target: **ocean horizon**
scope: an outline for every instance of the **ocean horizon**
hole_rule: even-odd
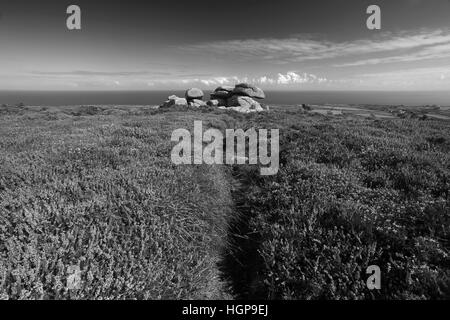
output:
[[[378,105],[393,105],[416,106],[433,105],[450,106],[450,91],[445,91],[266,91],[265,104],[274,105],[321,104]],[[169,95],[185,96],[183,90],[159,90],[157,91],[0,91],[0,104],[16,105],[15,104],[54,106],[75,105],[158,105],[165,101]],[[205,90],[205,100],[209,97],[210,90]]]

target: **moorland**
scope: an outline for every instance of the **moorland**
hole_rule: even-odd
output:
[[[272,107],[266,112],[247,114],[207,108],[199,109],[116,106],[36,107],[2,105],[0,109],[0,299],[221,299],[244,298],[283,299],[450,299],[450,124],[444,110],[373,107],[367,106],[336,111],[336,107]],[[172,130],[192,127],[195,120],[201,120],[205,129],[280,129],[280,167],[277,175],[261,176],[257,165],[174,165],[170,160]],[[366,267],[378,264],[382,273],[381,290],[367,290]],[[81,287],[70,291],[67,285],[68,269],[75,264],[81,271]]]

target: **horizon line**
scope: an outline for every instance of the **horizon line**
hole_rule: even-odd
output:
[[[155,92],[178,91],[185,91],[189,89],[194,87],[186,87],[186,89],[152,89],[148,90],[140,89],[125,89],[121,90],[107,89],[99,90],[85,89],[81,90],[67,89],[0,89],[0,92],[112,92]],[[414,89],[393,90],[379,89],[353,89],[351,90],[337,89],[274,89],[263,89],[263,91],[270,92],[444,92],[448,93],[448,90],[440,89],[429,90],[429,89],[418,90]],[[214,89],[209,89],[195,87],[203,91],[214,91]]]

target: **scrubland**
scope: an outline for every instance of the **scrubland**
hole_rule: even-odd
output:
[[[300,108],[271,108],[270,112],[246,115],[210,109],[198,110],[179,109],[161,110],[145,107],[15,107],[1,106],[0,111],[0,299],[207,299],[240,298],[291,299],[450,299],[450,199],[450,121],[426,118],[386,119],[310,113]],[[179,128],[192,129],[194,120],[203,120],[204,127],[280,129],[280,170],[276,176],[260,176],[257,166],[173,165],[170,160],[172,130]],[[366,286],[366,267],[378,264],[382,273],[382,290],[369,291]],[[75,265],[81,270],[81,287],[75,291],[67,288],[68,268]]]

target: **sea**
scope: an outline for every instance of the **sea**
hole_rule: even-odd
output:
[[[324,104],[372,105],[431,106],[429,105],[450,106],[450,90],[448,91],[394,91],[280,91],[266,91],[265,104],[274,105]],[[184,91],[166,91],[0,91],[0,104],[15,105],[21,103],[31,106],[99,105],[159,105],[166,100],[168,96],[173,95],[184,96]],[[204,90],[208,97],[209,90]]]

